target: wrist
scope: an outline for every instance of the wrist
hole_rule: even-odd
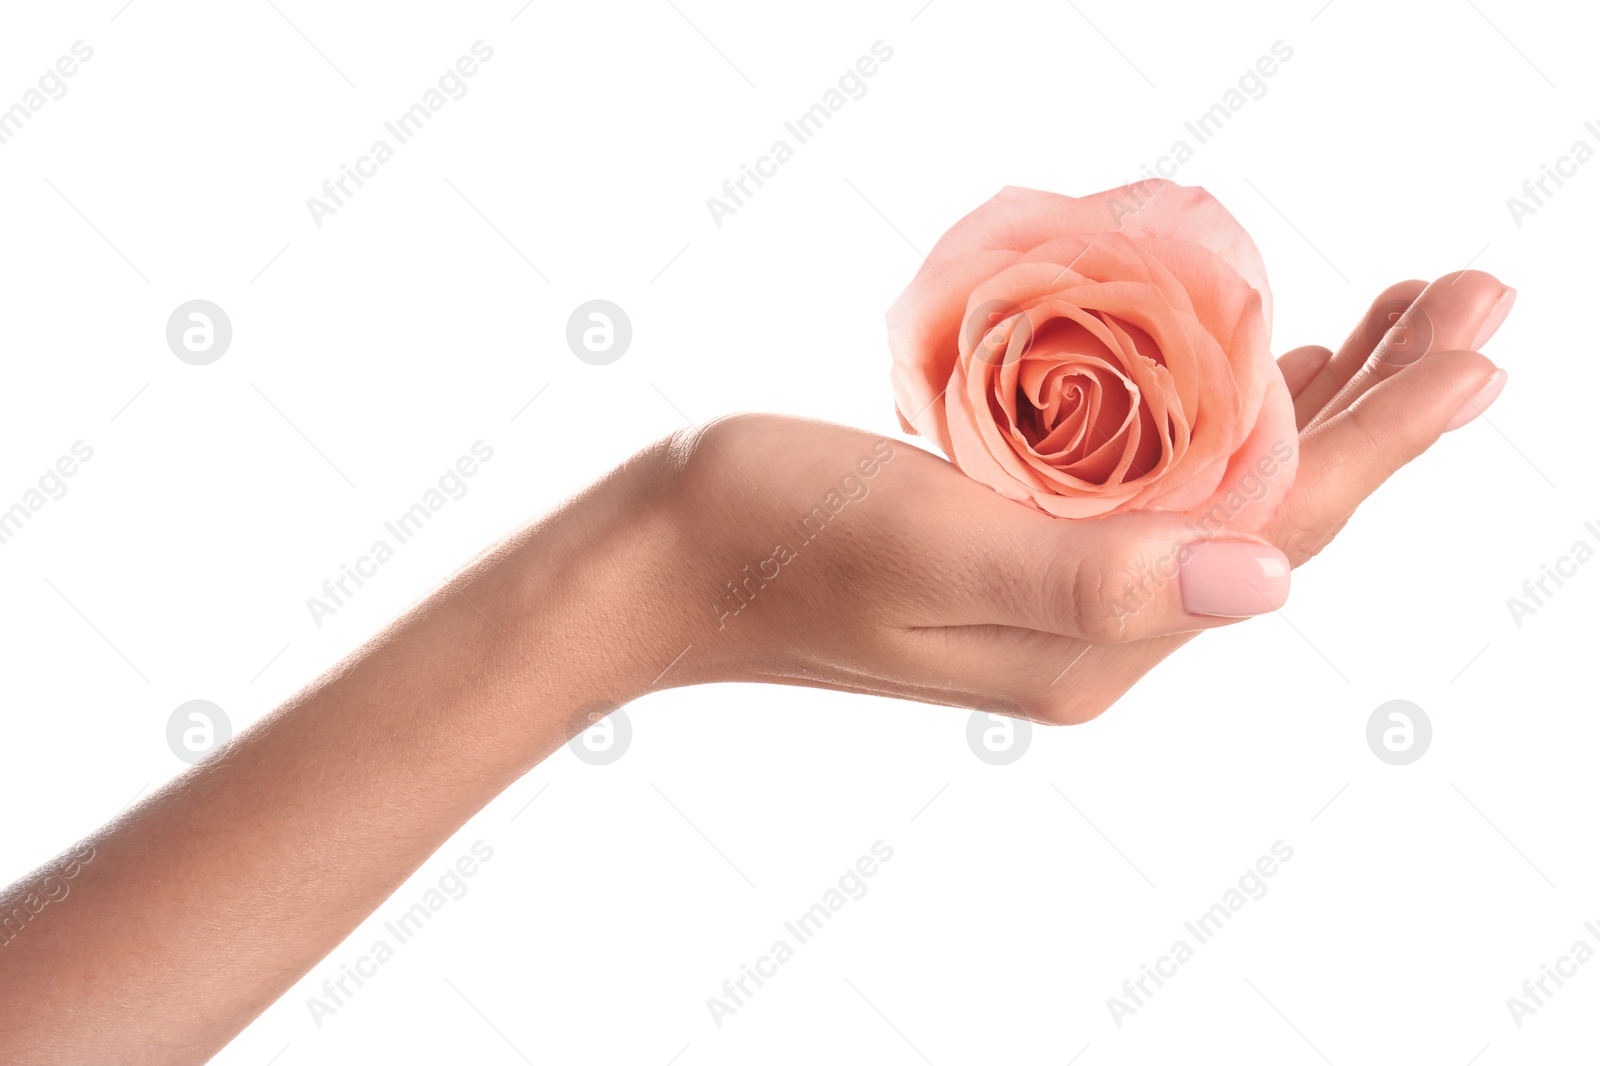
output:
[[[507,631],[535,671],[539,702],[571,719],[564,740],[589,725],[596,710],[610,711],[653,691],[701,680],[683,666],[702,666],[682,584],[684,557],[679,544],[684,530],[667,441],[643,451],[549,515],[514,536],[502,550],[504,575],[492,583],[503,589],[518,634]]]

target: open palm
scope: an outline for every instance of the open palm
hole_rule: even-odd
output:
[[[681,611],[683,633],[694,651],[662,683],[672,685],[718,680],[793,683],[1003,711],[1054,724],[1080,723],[1101,713],[1156,664],[1200,631],[1238,620],[1191,613],[1175,581],[1151,581],[1152,562],[1194,533],[1181,516],[1127,515],[1080,521],[1057,520],[1000,497],[927,452],[826,422],[743,414],[673,438],[651,453],[664,466],[652,509],[674,533],[677,579],[662,608]],[[1431,283],[1406,280],[1385,290],[1338,350],[1315,346],[1291,350],[1277,361],[1296,406],[1301,461],[1292,491],[1277,515],[1259,534],[1220,533],[1296,567],[1320,552],[1379,484],[1493,399],[1505,376],[1477,351],[1503,320],[1515,294],[1489,274],[1464,270]],[[1265,588],[1252,614],[1274,609],[1282,597]],[[1137,584],[1144,592],[1131,610],[1124,592]]]

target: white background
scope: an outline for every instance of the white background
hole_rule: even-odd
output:
[[[1574,4],[1346,1],[1233,5],[985,2],[759,5],[683,0],[606,4],[315,5],[112,0],[7,9],[0,21],[0,106],[10,106],[78,39],[94,56],[0,151],[5,387],[0,393],[0,507],[11,505],[80,438],[94,456],[0,552],[0,634],[7,666],[0,804],[0,882],[24,873],[183,768],[166,744],[167,717],[186,699],[215,700],[240,729],[336,661],[476,551],[674,427],[741,408],[801,413],[895,433],[881,315],[944,228],[1006,183],[1084,194],[1136,178],[1280,39],[1294,55],[1177,176],[1217,194],[1260,242],[1277,294],[1276,348],[1338,342],[1384,284],[1476,265],[1520,289],[1518,307],[1487,353],[1511,373],[1499,404],[1393,480],[1297,580],[1286,611],[1192,642],[1093,725],[1040,732],[1014,765],[986,766],[966,747],[967,712],[798,689],[682,689],[631,706],[632,747],[604,768],[561,752],[498,799],[216,1061],[246,1065],[401,1061],[1127,1063],[1219,1058],[1289,1063],[1571,1061],[1592,1045],[1600,963],[1587,965],[1519,1030],[1505,1002],[1600,919],[1600,866],[1593,847],[1595,564],[1517,627],[1505,603],[1600,520],[1592,470],[1598,161],[1517,227],[1505,202],[1600,120],[1592,40]],[[469,488],[320,629],[304,603],[480,439],[495,450]],[[704,1005],[880,838],[895,855],[825,930],[719,1030]],[[1295,849],[1268,888],[1119,1029],[1105,1004],[1280,839]],[[305,205],[480,38],[495,54],[426,128],[319,230]],[[319,1029],[306,1004],[479,839],[495,854],[426,928]],[[721,229],[704,204],[881,39],[894,58]],[[627,309],[635,340],[612,366],[580,363],[563,341],[572,308],[598,297]],[[1396,697],[1426,709],[1435,740],[1420,762],[1389,767],[1366,748],[1367,716]],[[172,309],[202,297],[231,316],[233,346],[211,366],[182,364],[164,343]]]

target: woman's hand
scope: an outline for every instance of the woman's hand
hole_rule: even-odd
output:
[[[670,548],[686,653],[658,683],[668,686],[715,680],[794,683],[1001,711],[1054,724],[1079,723],[1103,713],[1130,685],[1197,632],[1281,607],[1288,592],[1288,570],[1320,552],[1363,500],[1397,470],[1492,401],[1505,376],[1476,351],[1502,322],[1515,293],[1487,274],[1467,270],[1428,284],[1408,280],[1386,289],[1336,353],[1320,346],[1295,349],[1279,361],[1296,406],[1301,461],[1292,493],[1259,537],[1176,515],[1132,514],[1082,521],[1058,520],[1002,498],[926,451],[851,429],[773,415],[729,417],[668,442],[657,457],[670,468],[656,501],[674,542]]]
[[[924,451],[840,427],[779,417],[739,416],[663,442],[482,556],[338,666],[93,836],[67,906],[32,905],[43,872],[0,891],[0,912],[13,918],[0,978],[0,1062],[202,1063],[342,940],[482,806],[589,724],[593,715],[658,687],[722,680],[796,683],[1007,711],[1054,724],[1091,719],[1195,631],[1275,608],[1287,593],[1286,568],[1315,554],[1384,479],[1493,397],[1498,372],[1474,351],[1503,316],[1506,289],[1488,275],[1464,273],[1426,287],[1415,281],[1390,288],[1340,351],[1300,348],[1280,361],[1301,416],[1301,465],[1291,497],[1261,539],[1168,516],[1132,514],[1079,522],[1054,519],[1004,499]]]

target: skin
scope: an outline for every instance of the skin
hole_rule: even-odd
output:
[[[488,551],[356,653],[212,756],[0,896],[0,917],[12,913],[50,872],[94,849],[70,880],[70,898],[43,908],[0,951],[0,1062],[170,1064],[205,1062],[336,946],[481,807],[588,725],[595,705],[614,707],[664,688],[718,681],[800,684],[953,705],[997,707],[1052,725],[1083,722],[1103,712],[1148,670],[1200,631],[1230,621],[1187,614],[1174,580],[1129,618],[1112,613],[1105,593],[1118,579],[1191,538],[1174,519],[1147,514],[1071,523],[1032,512],[967,479],[945,461],[900,441],[817,540],[805,544],[734,613],[722,587],[770,556],[773,544],[883,440],[854,429],[776,416],[739,415],[657,442],[565,506]],[[1379,484],[1429,447],[1496,368],[1468,349],[1505,287],[1487,274],[1463,272],[1429,286],[1414,280],[1389,288],[1341,348],[1301,347],[1279,360],[1301,425],[1301,470],[1286,505],[1261,536],[1298,565],[1320,552]],[[1375,366],[1371,350],[1387,325],[1397,293],[1433,322],[1432,349],[1401,367]]]

